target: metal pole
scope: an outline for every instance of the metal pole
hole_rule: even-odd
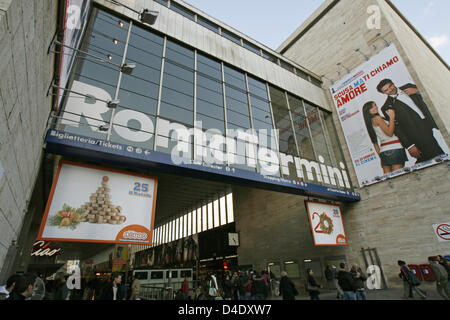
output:
[[[131,33],[132,25],[133,23],[131,19],[130,22],[127,37],[123,56],[122,61],[122,65],[124,65],[126,58],[129,41]],[[113,125],[113,121],[115,114],[116,107],[112,111],[106,140],[109,141],[110,139]],[[119,75],[119,77],[116,89],[114,100],[117,100],[119,94],[122,76],[123,74],[122,70],[120,70]]]

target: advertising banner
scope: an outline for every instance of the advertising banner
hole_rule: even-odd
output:
[[[348,244],[347,237],[345,232],[341,210],[339,206],[331,204],[311,201],[306,201],[308,215],[315,246],[347,246]]]
[[[448,157],[449,150],[422,96],[422,89],[415,85],[395,45],[392,44],[352,71],[347,77],[340,80],[330,88],[333,99],[352,159],[353,164],[360,186],[369,185],[378,181],[438,163]]]
[[[157,184],[156,178],[90,166],[61,161],[53,183],[39,232],[38,239],[52,241],[86,242],[151,245],[154,219]]]

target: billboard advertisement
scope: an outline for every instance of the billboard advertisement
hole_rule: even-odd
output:
[[[360,187],[388,178],[438,163],[443,159],[448,158],[449,150],[422,96],[422,89],[416,86],[395,46],[392,44],[352,71],[347,77],[340,80],[330,88],[331,93],[352,159]]]
[[[151,245],[156,201],[157,182],[156,178],[68,162],[61,160],[54,180],[37,239],[52,241],[85,242]]]
[[[314,242],[314,246],[347,246],[348,244],[346,233],[344,227],[342,213],[339,206],[333,204],[310,201],[306,201],[306,205],[309,219]]]

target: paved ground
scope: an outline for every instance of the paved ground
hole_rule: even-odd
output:
[[[403,289],[389,289],[385,290],[366,290],[368,300],[402,300],[403,293]],[[421,288],[427,293],[427,300],[444,300],[437,292],[436,288],[426,286],[428,287]],[[321,289],[320,300],[338,300],[335,291],[331,291],[327,289]],[[310,300],[309,296],[301,295],[296,297],[297,300]],[[274,297],[269,300],[281,300],[281,297]],[[422,299],[415,294],[414,300],[420,300]]]

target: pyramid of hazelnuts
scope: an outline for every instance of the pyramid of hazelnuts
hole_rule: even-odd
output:
[[[90,201],[82,205],[81,208],[85,209],[87,214],[87,221],[91,223],[103,224],[107,223],[112,224],[121,224],[126,221],[126,217],[121,214],[122,210],[121,206],[116,206],[112,204],[111,196],[110,194],[111,190],[108,184],[109,178],[108,176],[103,176],[101,184],[101,187],[97,188],[96,192],[91,194]]]

